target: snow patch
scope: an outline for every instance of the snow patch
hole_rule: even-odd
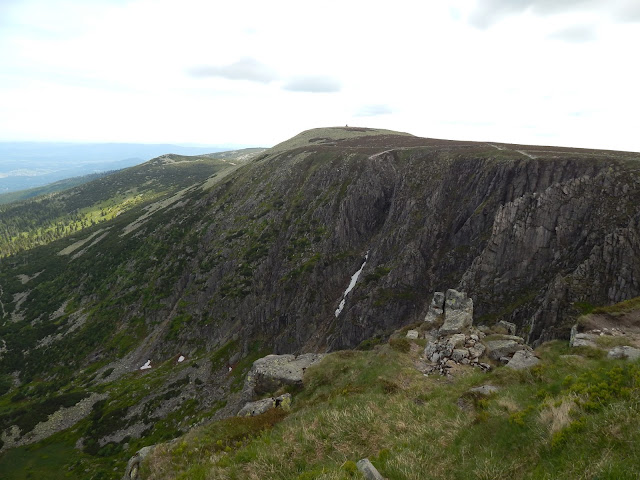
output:
[[[182,355],[180,355],[177,361],[178,363],[182,363],[185,359],[186,358]]]
[[[151,360],[147,360],[147,361],[144,365],[140,367],[140,370],[144,370],[152,368],[151,367]]]
[[[365,256],[365,260],[358,271],[353,274],[351,278],[350,282],[342,297],[341,301],[339,305],[335,312],[335,317],[338,317],[345,305],[347,296],[352,290],[354,288],[357,281],[366,264],[368,259],[369,252],[368,250]]]

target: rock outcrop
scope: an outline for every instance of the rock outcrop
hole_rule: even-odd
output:
[[[262,414],[274,408],[281,408],[282,410],[289,411],[291,404],[291,395],[287,393],[279,396],[246,403],[244,407],[238,412],[237,416],[241,417],[244,416],[254,416]]]
[[[424,358],[432,364],[424,373],[439,373],[446,376],[454,365],[467,365],[480,368],[486,371],[491,369],[490,359],[505,364],[515,369],[530,368],[539,362],[532,349],[527,345],[522,337],[517,336],[491,333],[487,327],[477,328],[473,326],[473,301],[465,293],[450,289],[446,294],[446,299],[442,306],[444,324],[437,330],[431,321],[425,321],[425,326],[428,330],[425,336],[427,342],[423,354]],[[511,332],[515,331],[515,325],[508,322],[497,323],[497,328]],[[437,291],[431,304],[436,311],[439,307],[442,294]]]
[[[244,389],[248,388],[258,395],[274,392],[284,385],[297,386],[302,386],[304,373],[307,368],[321,360],[325,356],[322,354],[312,354],[310,353],[297,356],[291,355],[269,355],[255,361],[247,376]]]
[[[144,460],[153,450],[156,446],[148,446],[141,449],[132,457],[130,459],[127,464],[124,476],[123,475],[122,480],[140,480],[139,472],[140,466]]]
[[[540,361],[534,354],[533,352],[527,349],[516,351],[506,365],[506,367],[511,368],[517,370],[521,370],[530,368],[536,366]]]
[[[444,310],[445,296],[443,292],[435,292],[427,313],[424,320],[425,322],[430,323],[436,322],[439,317],[444,314]]]
[[[444,318],[444,322],[438,331],[442,335],[460,333],[471,326],[473,321],[473,302],[471,298],[467,298],[466,293],[457,291],[452,289],[446,291],[445,301],[443,306]],[[438,291],[434,296],[435,301]]]

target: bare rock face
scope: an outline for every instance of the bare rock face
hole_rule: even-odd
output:
[[[247,376],[245,388],[249,387],[257,395],[273,392],[284,385],[302,386],[304,371],[310,366],[321,360],[325,356],[322,354],[304,354],[297,357],[293,355],[269,355],[255,361]]]
[[[444,322],[439,331],[440,335],[445,335],[459,333],[468,328],[472,325],[473,317],[473,302],[471,298],[468,298],[466,293],[457,291],[449,288],[446,293],[446,298],[444,308]]]

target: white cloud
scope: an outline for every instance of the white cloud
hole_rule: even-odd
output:
[[[382,115],[390,114],[394,111],[388,105],[380,104],[373,104],[371,105],[366,105],[359,108],[355,115],[359,117],[368,117]]]
[[[227,65],[217,66],[203,66],[193,67],[187,71],[195,77],[219,77],[234,80],[245,80],[263,83],[269,83],[278,78],[277,72],[253,58],[244,58]]]
[[[312,75],[308,76],[301,76],[295,77],[287,81],[283,87],[286,90],[296,92],[325,93],[330,93],[339,92],[341,88],[341,84],[338,79],[322,75]]]
[[[208,0],[51,1],[39,0],[13,0],[10,9],[1,4],[0,49],[0,140],[58,140],[274,144],[305,129],[321,126],[366,124],[432,137],[539,143],[640,150],[633,112],[640,110],[639,70],[634,61],[640,33],[633,19],[640,19],[637,1],[453,0],[446,2],[397,1],[393,6],[377,1],[326,1],[321,8],[292,1],[212,2]]]

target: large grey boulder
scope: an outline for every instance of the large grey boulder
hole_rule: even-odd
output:
[[[148,446],[141,449],[128,461],[124,476],[123,476],[122,480],[140,480],[139,474],[140,466],[143,460],[152,452],[156,445],[151,445],[153,446]]]
[[[368,458],[359,460],[356,464],[357,468],[363,475],[366,480],[384,480],[384,478],[372,464]]]
[[[274,408],[281,408],[284,410],[289,410],[291,405],[291,395],[287,393],[276,397],[272,397],[252,402],[246,403],[244,407],[238,412],[237,416],[241,417],[246,416],[256,416],[266,412]]]
[[[247,376],[246,382],[253,390],[257,395],[273,392],[286,385],[302,386],[304,371],[310,366],[321,360],[325,354],[310,354],[301,355],[297,357],[293,355],[269,355],[255,361]]]
[[[444,309],[444,322],[438,331],[442,335],[446,335],[459,333],[468,328],[472,325],[473,317],[473,302],[471,298],[468,298],[465,292],[459,292],[450,288],[446,293]]]
[[[538,364],[540,361],[533,352],[527,349],[526,349],[515,352],[513,356],[509,361],[506,366],[513,369],[520,370],[530,368]]]
[[[442,292],[435,292],[433,298],[426,316],[425,317],[424,322],[431,323],[435,322],[438,317],[444,313],[445,294]]]
[[[487,353],[489,357],[495,360],[498,360],[503,357],[508,357],[516,352],[525,348],[523,344],[509,338],[499,338],[497,339],[485,340],[485,344],[487,349]]]
[[[599,336],[594,334],[584,333],[576,333],[570,341],[570,347],[586,347],[599,348],[596,342]]]
[[[635,360],[640,358],[640,349],[629,346],[618,346],[608,351],[608,358],[617,359],[622,359]]]

